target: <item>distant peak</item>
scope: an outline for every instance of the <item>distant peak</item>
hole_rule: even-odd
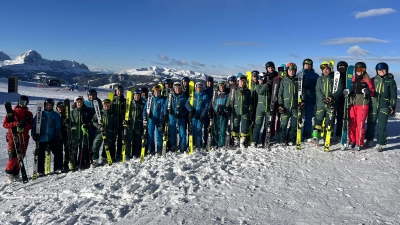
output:
[[[8,60],[12,60],[11,59],[7,54],[2,51],[0,51],[0,61]]]

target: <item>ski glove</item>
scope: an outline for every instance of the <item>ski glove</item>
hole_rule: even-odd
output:
[[[395,113],[395,107],[391,106],[389,106],[389,111],[390,109],[389,114],[391,116],[393,116]]]
[[[282,114],[285,112],[283,105],[280,105],[278,109],[278,111],[281,115]]]
[[[83,133],[83,134],[88,135],[88,125],[86,124],[82,124],[81,129]]]
[[[305,106],[305,104],[306,103],[302,102],[298,104],[298,108],[299,110],[303,110]]]
[[[26,127],[27,123],[27,122],[23,120],[24,121],[20,121],[17,126],[17,128],[22,129]]]
[[[35,134],[37,133],[33,134],[32,135],[32,139],[35,141],[39,141],[40,139],[40,134]]]
[[[371,94],[371,91],[367,88],[364,88],[360,91],[364,94],[369,95]]]
[[[323,102],[329,106],[330,106],[334,105],[335,101],[330,97],[323,97],[322,100]]]

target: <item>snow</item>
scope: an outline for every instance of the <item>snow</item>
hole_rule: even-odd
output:
[[[122,163],[114,163],[111,167],[107,165],[72,173],[42,177],[28,183],[8,184],[3,169],[0,175],[0,199],[1,205],[0,224],[209,224],[400,224],[400,176],[399,172],[400,158],[399,143],[400,131],[396,129],[400,122],[400,117],[391,117],[388,124],[388,143],[386,151],[379,153],[372,148],[356,152],[339,150],[339,145],[334,145],[330,154],[305,143],[302,149],[273,147],[270,152],[264,149],[228,150],[197,151],[191,155],[183,154],[173,155],[168,154],[166,158],[158,157],[147,157],[145,163],[140,163],[138,159]],[[84,91],[71,91],[50,87],[38,87],[35,83],[20,82],[19,92],[30,97],[29,109],[35,114],[34,104],[39,100],[43,100],[49,97],[59,100],[66,98],[72,99],[79,95],[87,96]],[[11,101],[14,106],[19,95],[7,93],[7,79],[0,79],[0,102]],[[5,166],[8,158],[5,138],[0,143],[0,165]],[[29,176],[32,172],[34,142],[30,142],[27,156]],[[109,89],[97,89],[101,99],[105,98]],[[4,105],[0,104],[0,116],[5,117]],[[0,129],[0,137],[5,137],[7,129]]]

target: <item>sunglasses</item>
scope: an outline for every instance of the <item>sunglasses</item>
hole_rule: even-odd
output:
[[[358,72],[365,72],[366,70],[366,68],[355,68],[355,71]]]
[[[28,102],[25,100],[20,100],[19,99],[18,104],[22,106],[26,106]]]

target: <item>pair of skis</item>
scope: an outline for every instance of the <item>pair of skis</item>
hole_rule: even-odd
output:
[[[274,77],[272,80],[272,90],[271,95],[270,110],[269,121],[267,126],[265,140],[264,139],[264,144],[266,148],[269,148],[271,135],[271,129],[275,129],[275,124],[272,124],[272,119],[276,117],[277,115],[275,108],[275,106],[278,100],[278,92],[281,78],[279,77]],[[269,77],[267,77],[267,84],[269,80]]]
[[[354,72],[354,66],[350,65],[347,69],[346,76],[346,88],[344,88],[348,90],[348,92],[344,92],[345,102],[344,107],[343,124],[341,142],[341,148],[342,150],[346,150],[349,146],[348,128],[349,120],[349,92],[352,88],[352,80]]]
[[[152,92],[148,92],[148,98],[146,108],[147,115],[144,119],[143,117],[143,128],[142,142],[140,158],[140,162],[143,163],[144,161],[145,152],[147,147],[148,139],[148,120],[149,118],[152,101]]]

